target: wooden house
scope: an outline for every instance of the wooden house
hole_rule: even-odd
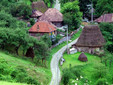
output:
[[[45,3],[43,2],[45,1],[38,1],[36,2],[32,2],[32,10],[37,10],[43,13],[48,9]]]
[[[99,23],[104,22],[106,22],[113,23],[113,13],[109,14],[105,14],[96,19],[95,22]]]
[[[83,52],[91,53],[92,54],[96,52],[94,51],[99,51],[103,46],[105,42],[105,41],[99,28],[97,25],[88,25],[90,26],[86,26],[84,27],[82,32],[77,42],[78,43],[76,43],[73,45],[78,51]]]
[[[63,18],[62,12],[61,14],[57,9],[53,8],[49,8],[39,19],[39,21],[43,21],[42,20],[48,21],[54,24],[55,26],[60,27],[62,26]]]
[[[29,30],[29,34],[32,36],[37,37],[37,34],[41,35],[48,34],[51,36],[54,35],[56,35],[56,29],[54,25],[46,21],[38,21],[40,22],[36,22]]]
[[[33,18],[37,18],[37,19],[43,15],[43,13],[37,10],[33,10],[32,13],[31,17]]]

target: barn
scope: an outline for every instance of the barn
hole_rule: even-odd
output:
[[[113,13],[109,13],[111,14],[105,14],[96,19],[95,22],[99,23],[104,22],[113,23]]]
[[[73,45],[77,50],[81,52],[85,52],[93,54],[96,52],[94,51],[100,51],[103,46],[105,42],[105,41],[101,32],[98,26],[96,25],[89,25],[84,27],[82,32],[77,42]]]
[[[49,8],[39,19],[39,21],[44,21],[42,20],[47,21],[48,21],[55,25],[57,27],[61,27],[62,25],[63,20],[63,16],[62,13],[60,13],[57,9],[53,8]]]

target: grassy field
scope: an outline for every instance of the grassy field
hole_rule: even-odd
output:
[[[0,81],[0,85],[27,85],[29,84],[17,83],[13,83],[4,81]]]
[[[61,72],[62,70],[61,74],[63,75],[64,70],[67,69],[67,70],[72,69],[76,69],[76,72],[79,72],[80,69],[80,75],[84,77],[83,78],[79,80],[73,79],[74,78],[70,79],[71,82],[74,81],[74,83],[69,83],[69,85],[75,85],[76,82],[78,85],[83,85],[84,83],[88,83],[85,85],[89,84],[87,85],[97,85],[96,82],[97,84],[98,79],[105,79],[104,83],[105,82],[107,82],[106,84],[98,84],[98,85],[111,85],[113,82],[113,76],[112,78],[113,74],[113,68],[105,67],[105,64],[103,63],[101,63],[101,59],[97,56],[87,53],[84,54],[87,56],[88,60],[87,62],[82,62],[78,60],[78,58],[81,53],[82,52],[78,52],[74,54],[66,54],[66,52],[63,56],[63,57],[65,60],[64,64],[61,66],[60,65]],[[63,85],[62,81],[60,85]],[[76,75],[75,73],[74,75]],[[86,82],[87,81],[89,82]],[[107,83],[108,83],[110,83],[108,84]]]
[[[32,60],[25,58],[22,59],[17,56],[16,57],[9,54],[3,53],[5,52],[0,51],[0,58],[5,59],[6,62],[7,60],[8,65],[12,67],[20,67],[25,68],[29,76],[31,76],[37,80],[42,84],[40,85],[46,85],[44,84],[48,85],[50,81],[51,76],[51,72],[49,68],[48,68],[37,66],[36,65],[32,63]]]
[[[87,57],[88,58],[88,62],[82,62],[78,60],[78,58],[81,53],[82,52],[78,52],[74,54],[68,54],[70,55],[64,54],[63,57],[65,60],[64,65],[63,63],[62,69],[66,68],[70,68],[69,67],[71,63],[72,68],[74,66],[81,65],[85,65],[91,63],[94,65],[97,65],[95,64],[100,63],[100,58],[97,56],[96,56],[86,53],[85,54]]]

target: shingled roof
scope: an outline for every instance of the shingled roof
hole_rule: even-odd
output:
[[[95,22],[113,22],[113,13],[109,14],[105,14],[96,19]]]
[[[34,33],[32,32],[37,33],[49,33],[57,30],[55,29],[57,28],[53,27],[55,26],[50,23],[46,21],[38,21],[40,22],[36,22],[29,30],[29,32],[30,32]]]
[[[31,16],[34,17],[38,17],[43,15],[43,13],[37,10],[33,11]]]
[[[60,13],[57,9],[53,8],[49,8],[39,19],[39,21],[46,20],[44,21],[55,22],[62,22],[63,21],[63,17],[62,13]]]
[[[89,26],[85,26],[76,44],[75,45],[75,46],[80,47],[99,47],[103,46],[105,42],[101,32],[98,26],[96,25],[87,25]]]
[[[43,13],[48,9],[45,3],[43,2],[45,1],[36,1],[38,2],[33,2],[32,5],[32,9],[34,10],[38,10]]]

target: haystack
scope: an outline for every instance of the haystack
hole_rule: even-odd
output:
[[[87,56],[83,53],[81,53],[78,59],[79,60],[84,62],[88,61]]]

